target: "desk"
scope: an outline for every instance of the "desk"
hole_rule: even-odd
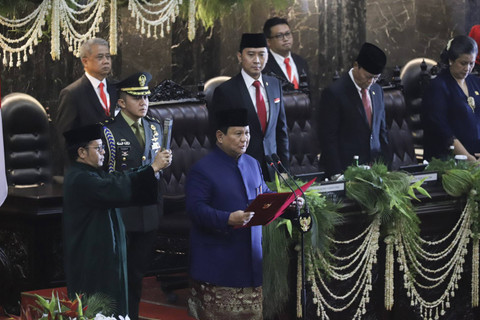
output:
[[[62,187],[56,183],[27,188],[17,188],[9,187],[8,197],[5,202],[0,208],[0,253],[3,257],[0,262],[0,305],[9,306],[17,306],[21,291],[53,287],[63,284],[64,279],[63,266],[61,217],[62,209]]]

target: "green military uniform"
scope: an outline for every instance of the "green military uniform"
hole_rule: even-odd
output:
[[[162,194],[166,188],[159,172],[157,179],[159,179],[158,202],[152,205],[144,206],[135,206],[118,209],[122,216],[127,234],[127,252],[129,300],[129,315],[132,320],[138,320],[138,312],[142,289],[142,280],[151,262],[156,236],[163,210]],[[105,156],[104,166],[108,166],[108,171],[123,171],[143,165],[147,165],[152,163],[157,152],[161,152],[163,131],[159,121],[148,116],[135,120],[129,117],[123,110],[113,119],[105,120],[104,125],[109,129],[104,131],[108,149]],[[117,84],[119,90],[133,96],[149,96],[148,84],[151,79],[151,75],[145,71],[131,75]],[[138,125],[137,130],[134,125]]]

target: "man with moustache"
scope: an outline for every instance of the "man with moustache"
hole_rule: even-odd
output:
[[[259,161],[265,180],[273,181],[274,175],[273,167],[267,166],[265,159],[265,155],[277,154],[285,166],[289,166],[289,145],[286,118],[281,85],[279,81],[273,77],[262,75],[262,71],[268,59],[267,44],[264,34],[254,34],[244,33],[242,37],[239,51],[236,55],[241,66],[241,72],[216,88],[213,95],[212,104],[209,108],[209,113],[212,125],[215,121],[214,116],[218,110],[245,108],[248,112],[248,122],[251,138],[247,153]]]
[[[108,42],[103,39],[97,38],[92,38],[83,43],[80,49],[80,56],[85,72],[83,76],[62,90],[59,97],[59,104],[54,122],[57,131],[60,135],[71,129],[97,123],[114,116],[114,113],[117,99],[115,87],[105,78],[111,73],[111,59]]]
[[[159,121],[147,115],[150,91],[148,85],[152,77],[148,72],[138,72],[128,77],[117,84],[119,98],[117,104],[121,110],[114,119],[105,121],[106,130],[105,139],[108,143],[107,164],[109,172],[118,171],[122,172],[139,166],[151,164],[157,153],[163,153],[171,162],[172,158],[171,150],[165,150],[162,144],[163,131]],[[160,171],[158,175],[159,185],[157,189],[158,200],[154,205],[120,208],[127,235],[127,253],[129,294],[129,317],[133,320],[137,320],[142,290],[142,281],[151,260],[160,219],[163,214],[163,206],[162,195],[165,189]]]
[[[66,172],[64,181],[63,216],[64,262],[68,294],[73,298],[78,294],[86,294],[103,293],[115,300],[116,310],[115,314],[124,316],[128,314],[128,295],[125,230],[121,215],[115,208],[131,206],[142,206],[158,203],[158,181],[156,175],[172,161],[170,155],[159,152],[151,164],[142,166],[121,172],[107,173],[102,170],[105,151],[102,139],[103,134],[101,125],[96,124],[73,129],[64,133],[67,150],[72,163]]]
[[[273,17],[265,22],[263,29],[264,34],[267,39],[267,42],[269,50],[269,56],[265,67],[262,72],[266,74],[272,73],[285,80],[291,83],[295,89],[299,89],[300,77],[302,75],[306,76],[308,84],[309,70],[307,62],[301,57],[291,51],[293,43],[293,35],[291,31],[287,20],[279,17]]]
[[[192,222],[190,237],[190,275],[192,279],[192,287],[188,305],[190,313],[194,318],[202,320],[215,320],[234,319],[262,320],[262,225],[236,229],[233,227],[248,224],[255,212],[245,212],[247,205],[253,201],[258,194],[271,192],[265,184],[259,163],[246,153],[250,138],[248,112],[245,108],[220,110],[216,113],[215,122],[216,145],[213,150],[192,167],[186,179],[186,210]]]
[[[338,177],[348,166],[353,164],[353,157],[358,155],[360,164],[369,164],[376,160],[381,159],[388,163],[390,158],[385,116],[385,108],[382,87],[376,83],[386,64],[386,55],[381,49],[370,43],[363,43],[352,69],[339,79],[323,90],[320,103],[318,116],[319,130],[319,138],[321,145],[321,162],[325,167],[326,175]]]

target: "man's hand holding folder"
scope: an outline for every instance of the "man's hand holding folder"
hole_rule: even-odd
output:
[[[301,190],[297,189],[294,195],[294,192],[286,193],[271,193],[261,194],[245,209],[244,213],[251,213],[252,215],[246,224],[240,225],[235,225],[234,228],[249,227],[259,225],[267,225],[276,219],[297,199],[300,203],[304,200],[298,196],[302,194]],[[303,191],[307,190],[309,186],[313,183],[315,179],[313,179],[301,187]]]
[[[238,210],[231,213],[228,220],[228,224],[235,227],[240,227],[246,225],[251,220],[255,213],[251,211],[248,211]]]

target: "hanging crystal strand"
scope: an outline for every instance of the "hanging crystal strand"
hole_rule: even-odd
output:
[[[479,305],[479,260],[480,256],[479,251],[479,240],[478,236],[474,236],[472,244],[472,291],[471,296],[472,294],[472,307],[478,307]]]
[[[385,273],[385,293],[384,302],[386,310],[392,310],[394,302],[394,252],[393,244],[394,240],[392,235],[388,235],[384,240],[386,244],[386,250]]]
[[[195,37],[195,0],[190,0],[189,6],[188,21],[188,39],[191,41],[193,41]]]
[[[52,60],[58,60],[60,57],[60,15],[59,17],[60,11],[60,6],[59,1],[61,0],[52,0],[51,26],[52,31],[51,34],[51,54]]]
[[[117,53],[118,40],[117,21],[117,0],[111,0],[110,21],[110,52],[111,55],[116,55]]]
[[[302,275],[301,268],[302,270],[301,261],[301,252],[299,249],[297,256],[297,309],[297,318],[302,318],[302,305],[301,298],[302,280]]]

